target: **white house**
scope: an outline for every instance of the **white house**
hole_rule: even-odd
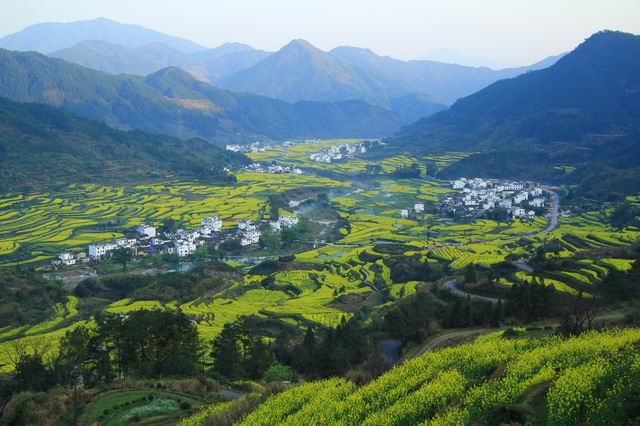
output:
[[[270,224],[269,222],[272,231],[274,232],[278,232],[281,230],[281,226],[280,221],[270,221]]]
[[[534,219],[536,215],[535,211],[531,210],[527,212],[527,215],[529,219]]]
[[[299,220],[297,216],[280,216],[279,218],[279,222],[282,227],[289,228],[297,224]]]
[[[453,185],[453,189],[463,189],[466,185],[466,179],[463,178],[455,181],[454,181]]]
[[[527,213],[525,209],[521,208],[517,208],[513,210],[512,215],[515,218],[522,218],[526,217]]]
[[[405,219],[409,217],[409,211],[406,209],[402,209],[400,212],[400,217]]]
[[[238,230],[243,231],[251,231],[256,230],[256,226],[251,221],[247,220],[242,220],[237,224]]]
[[[255,230],[251,230],[244,233],[240,241],[241,245],[244,246],[255,244],[257,244],[259,241],[261,234],[259,231]]]
[[[544,198],[535,198],[529,202],[529,205],[533,207],[543,207],[545,203],[545,202]]]
[[[524,201],[528,200],[529,194],[528,196],[528,192],[520,192],[513,197],[513,200],[514,204],[519,204],[523,202]]]
[[[202,219],[201,224],[203,227],[208,228],[213,232],[220,232],[222,228],[222,220],[216,216],[212,216]]]
[[[194,253],[196,249],[196,244],[191,241],[179,240],[174,243],[175,253],[180,257],[184,257],[190,255]]]
[[[73,254],[64,252],[66,253],[62,253],[57,257],[60,259],[61,263],[68,266],[70,265],[74,265],[76,262],[76,260]]]
[[[417,203],[414,205],[414,209],[416,213],[423,213],[425,209],[425,205],[422,203]]]
[[[540,197],[538,196],[542,195],[542,189],[538,187],[535,187],[535,188],[531,190],[531,195],[534,197]]]
[[[512,199],[503,199],[503,200],[499,202],[499,206],[503,208],[510,209],[514,206],[513,205]]]
[[[110,243],[99,243],[95,244],[88,245],[88,250],[89,256],[93,259],[98,259],[107,254],[111,251],[117,248],[116,244]]]
[[[136,231],[141,235],[149,238],[156,237],[156,228],[150,225],[144,224],[142,224],[137,226]]]

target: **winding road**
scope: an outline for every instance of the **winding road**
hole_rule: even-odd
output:
[[[448,289],[454,294],[461,297],[469,297],[473,300],[484,301],[486,302],[497,303],[503,299],[484,296],[474,294],[466,292],[458,287],[458,279],[453,279],[444,283],[444,288]]]

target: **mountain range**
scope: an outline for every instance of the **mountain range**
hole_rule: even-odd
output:
[[[199,79],[229,90],[254,93],[291,102],[359,100],[394,111],[408,123],[443,109],[460,98],[475,92],[500,79],[510,78],[528,71],[545,67],[555,62],[559,57],[551,57],[530,66],[495,70],[489,68],[464,66],[426,60],[404,61],[377,55],[371,50],[344,46],[325,52],[302,40],[294,40],[274,53],[262,51],[240,43],[228,43],[211,50],[194,44],[184,45],[184,40],[141,28],[103,19],[63,24],[39,24],[0,39],[0,47],[16,50],[34,50],[78,64],[112,74],[126,73],[144,76],[170,66],[180,67]],[[122,41],[123,33],[128,35],[127,42]]]
[[[183,138],[200,137],[219,143],[234,142],[242,143],[259,138],[279,139],[309,137],[373,137],[389,135],[404,123],[398,116],[380,107],[372,106],[361,101],[289,103],[253,94],[236,93],[214,87],[175,67],[166,68],[146,77],[129,75],[111,75],[32,52],[14,52],[0,49],[0,96],[19,102],[35,102],[56,106],[86,118],[102,120],[111,126],[122,129],[138,129],[153,133],[163,133]]]
[[[640,184],[640,171],[635,160],[640,153],[640,36],[620,32],[604,31],[593,35],[551,67],[497,82],[474,94],[458,101],[449,109],[423,119],[403,129],[390,143],[416,151],[465,151],[478,153],[441,172],[442,177],[455,177],[463,175],[506,177],[518,176],[597,184],[602,193],[615,191],[625,193],[637,190]],[[567,175],[565,165],[578,169]],[[612,169],[616,173],[601,174]]]

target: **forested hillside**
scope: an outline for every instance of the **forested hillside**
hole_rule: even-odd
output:
[[[117,131],[102,123],[81,118],[56,108],[38,104],[18,104],[0,97],[0,191],[30,190],[53,185],[89,182],[119,182],[161,179],[171,176],[182,176],[207,180],[228,181],[232,178],[222,170],[227,166],[247,164],[250,160],[242,155],[223,150],[201,139],[192,139],[185,141],[169,136],[148,134],[140,131]]]
[[[163,133],[185,138],[197,136],[221,143],[231,141],[242,143],[255,138],[333,137],[366,136],[374,137],[387,135],[399,128],[402,122],[398,116],[386,110],[358,101],[330,102],[302,102],[293,104],[256,95],[236,93],[218,89],[197,80],[185,72],[170,67],[146,78],[128,75],[113,76],[32,52],[23,53],[0,50],[0,96],[19,102],[37,102],[56,106],[87,118],[99,119],[114,127],[125,129],[138,129],[155,133]],[[162,88],[148,83],[162,80]],[[183,90],[186,85],[190,88],[188,93]]]
[[[592,180],[599,188],[588,187],[598,192],[633,190],[639,184],[637,165],[628,159],[635,157],[640,150],[638,139],[640,126],[640,37],[625,33],[605,31],[595,34],[551,67],[497,82],[475,94],[460,100],[448,110],[422,120],[402,130],[391,142],[414,151],[439,150],[460,150],[478,152],[441,173],[442,177],[454,177],[462,175],[506,177],[516,176],[585,184]],[[573,173],[566,173],[565,165],[570,165]]]

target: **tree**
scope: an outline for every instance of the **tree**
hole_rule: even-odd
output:
[[[466,268],[464,276],[465,283],[473,283],[477,282],[478,278],[477,272],[475,266],[476,265],[471,264]]]
[[[272,382],[293,381],[295,377],[295,374],[292,369],[288,366],[281,364],[277,363],[270,366],[265,373],[264,378],[265,382]]]
[[[113,251],[111,257],[114,262],[120,263],[125,271],[127,270],[127,263],[133,259],[133,251],[128,248],[123,247]]]

